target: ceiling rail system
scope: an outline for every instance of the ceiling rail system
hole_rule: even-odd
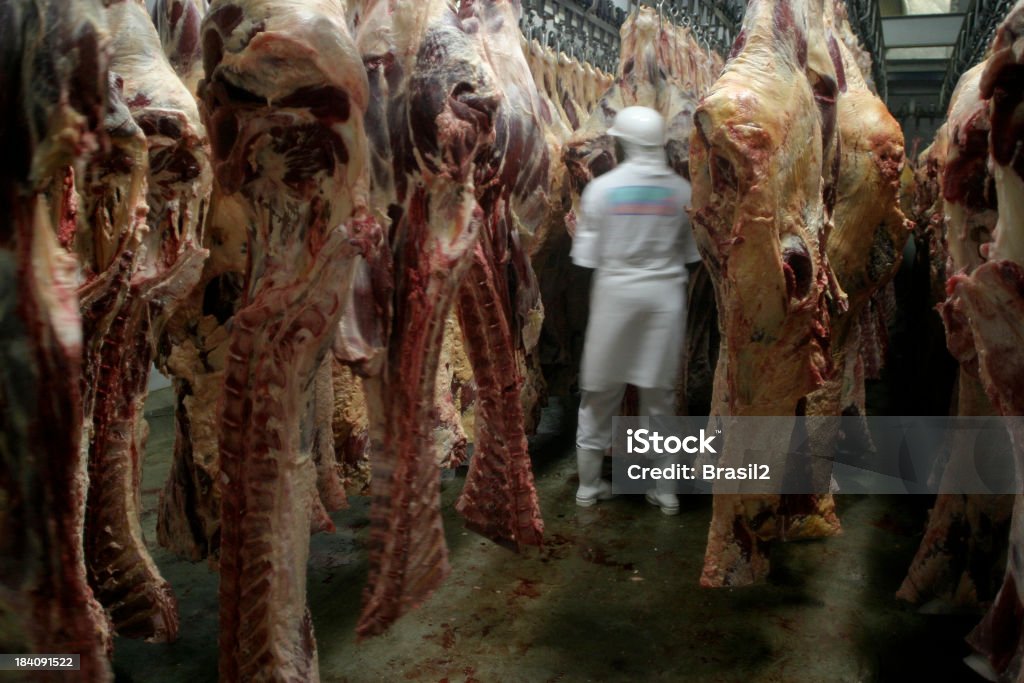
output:
[[[885,60],[886,43],[883,32],[882,21],[877,0],[847,0],[847,7],[850,24],[857,35],[864,49],[870,53],[872,60],[872,77],[875,83],[877,93],[884,103],[888,101],[888,87]]]
[[[628,14],[608,0],[522,0],[521,28],[528,39],[536,39],[544,45],[611,72],[615,72],[619,54],[619,29]],[[638,0],[657,10],[667,20],[690,28],[705,46],[724,55],[728,54],[741,26],[746,0]],[[864,47],[872,55],[872,76],[880,96],[885,101],[887,94],[887,82],[884,62],[885,44],[877,0],[847,0],[851,25]],[[633,11],[636,5],[630,0],[629,10]]]
[[[626,11],[613,5],[609,0],[522,0],[521,30],[528,39],[536,39],[546,46],[611,72],[616,70],[620,48],[619,30],[627,15]],[[643,4],[657,10],[664,20],[690,28],[697,39],[709,49],[724,54],[728,52],[738,32],[742,20],[744,3],[740,0],[641,0]],[[637,5],[631,2],[629,11],[634,11]]]
[[[959,34],[955,43],[942,85],[939,100],[940,112],[945,113],[954,89],[963,73],[983,58],[993,38],[997,27],[1014,4],[1013,0],[970,0]]]

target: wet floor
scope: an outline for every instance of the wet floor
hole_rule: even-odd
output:
[[[930,499],[910,497],[841,496],[837,499],[845,534],[831,540],[777,545],[772,552],[772,573],[765,585],[740,589],[700,589],[698,583],[711,507],[710,497],[685,497],[681,515],[668,518],[636,496],[619,498],[589,509],[576,508],[571,416],[552,409],[531,445],[546,530],[544,548],[518,556],[465,530],[453,508],[463,477],[445,483],[443,509],[453,574],[424,606],[403,618],[386,634],[357,644],[354,631],[367,571],[368,499],[354,498],[350,509],[333,514],[337,533],[312,537],[307,590],[319,649],[321,679],[326,682],[685,681],[729,682],[980,681],[961,661],[968,651],[962,640],[978,617],[922,615],[892,598],[918,545]],[[181,638],[171,645],[116,639],[114,661],[118,681],[144,683],[216,681],[217,666],[217,578],[203,562],[195,564],[175,558],[155,544],[156,502],[170,465],[173,431],[169,389],[151,395],[147,410],[151,427],[143,481],[143,526],[154,558],[177,593],[181,615]]]

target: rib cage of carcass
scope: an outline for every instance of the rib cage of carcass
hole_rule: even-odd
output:
[[[715,285],[722,341],[716,369],[712,413],[725,416],[837,414],[844,400],[842,364],[859,350],[850,330],[859,306],[891,276],[907,233],[899,206],[899,178],[903,164],[902,133],[859,72],[842,10],[815,0],[755,0],[748,5],[742,28],[724,72],[697,109],[691,152],[694,196],[692,212],[698,243]],[[747,584],[762,578],[768,571],[767,544],[774,538],[821,536],[839,531],[830,496],[716,496],[702,582],[706,586]],[[790,436],[782,428],[757,437],[784,450]],[[834,443],[835,434],[821,434],[816,437]]]
[[[435,445],[420,435],[432,421],[437,370],[446,318],[455,309],[473,372],[477,396],[473,458],[457,509],[471,528],[511,548],[539,544],[542,529],[526,444],[521,388],[523,383],[522,359],[536,343],[541,313],[535,278],[523,245],[543,218],[550,161],[544,142],[537,90],[520,47],[518,4],[504,0],[468,2],[456,8],[441,0],[426,2],[367,2],[359,11],[358,44],[368,71],[373,104],[368,135],[378,155],[373,158],[374,198],[390,219],[392,291],[374,292],[387,316],[384,354],[364,379],[373,444],[370,580],[358,629],[362,636],[381,632],[404,613],[427,598],[449,571],[442,531]]]

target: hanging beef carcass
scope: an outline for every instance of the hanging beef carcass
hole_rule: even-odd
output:
[[[199,82],[203,75],[202,48],[200,41],[200,30],[202,19],[209,4],[208,0],[156,0],[152,7],[152,19],[157,28],[165,53],[172,67],[182,80],[190,92],[195,93]]]
[[[517,361],[536,333],[532,272],[518,243],[518,229],[533,229],[543,213],[547,157],[538,123],[536,90],[518,43],[516,5],[503,1],[462,4],[457,13],[444,1],[369,5],[362,14],[360,33],[383,31],[389,38],[375,43],[376,55],[364,53],[377,101],[386,101],[386,126],[369,132],[372,140],[385,140],[394,164],[382,180],[396,188],[389,202],[395,263],[390,336],[384,368],[367,382],[374,455],[370,583],[358,629],[361,635],[377,634],[429,595],[449,571],[440,517],[436,457],[422,433],[429,420],[446,312],[456,303],[478,390],[475,448],[465,489],[457,504],[469,526],[504,544],[539,544],[541,526],[526,447],[520,393],[522,378]]]
[[[589,113],[581,107],[578,89],[578,81],[576,69],[580,64],[563,52],[559,52],[555,66],[556,80],[556,87],[561,94],[560,104],[573,130],[578,129]]]
[[[695,234],[715,285],[723,340],[716,373],[712,410],[714,414],[740,416],[793,415],[802,409],[806,395],[820,386],[830,370],[828,299],[832,286],[825,250],[830,179],[834,178],[829,156],[836,153],[833,137],[837,85],[827,56],[809,61],[809,47],[824,47],[821,4],[802,0],[755,0],[749,4],[730,62],[697,110],[690,150]],[[767,572],[766,542],[777,535],[777,496],[716,496],[702,582],[706,587],[751,583]],[[764,443],[786,439],[778,448],[784,451],[790,436],[775,428]]]
[[[693,114],[699,98],[703,93],[695,57],[704,54],[698,47],[687,30],[662,22],[657,44],[658,62],[662,70],[664,85],[659,89],[655,107],[664,115],[666,123],[666,148],[669,164],[677,174],[689,179],[689,141],[693,126]]]
[[[913,603],[932,601],[932,608],[939,606],[956,608],[973,607],[991,601],[1000,584],[1013,496],[939,494],[931,511],[922,543],[896,596]],[[990,241],[997,221],[996,195],[987,166],[989,151],[989,103],[981,97],[979,90],[986,61],[965,72],[952,95],[941,148],[946,151],[938,175],[938,212],[946,230],[938,235],[949,251],[940,272],[970,274],[983,262],[982,247]],[[946,327],[947,346],[958,362],[956,413],[961,416],[996,415],[979,377],[979,351],[957,297],[938,305]],[[968,452],[974,447],[970,440],[954,436],[953,452]],[[950,469],[943,474],[945,480],[962,481],[963,473]]]
[[[998,203],[992,186],[993,178],[987,169],[990,128],[989,104],[982,97],[979,91],[983,72],[988,62],[982,62],[963,74],[952,96],[946,126],[947,142],[945,148],[945,156],[939,177],[945,230],[945,244],[947,252],[946,275],[951,276],[961,272],[970,273],[983,262],[982,247],[990,241],[998,218]]]
[[[114,37],[111,73],[127,121],[113,120],[112,137],[131,127],[137,131],[142,153],[123,145],[117,156],[97,169],[85,194],[92,230],[75,241],[88,280],[81,290],[85,344],[83,393],[86,405],[90,482],[85,531],[87,565],[92,585],[121,635],[159,641],[175,639],[178,619],[175,600],[145,547],[139,522],[141,466],[145,440],[143,405],[154,348],[168,317],[197,282],[206,253],[199,246],[198,226],[202,223],[210,179],[207,144],[195,101],[165,60],[156,31],[144,9],[131,1],[111,4],[107,18]],[[131,164],[111,165],[130,153]],[[117,171],[127,167],[135,178]]]
[[[240,297],[246,262],[247,219],[238,198],[223,193],[215,183],[207,203],[202,244],[209,253],[196,287],[168,321],[158,349],[157,366],[171,379],[175,397],[175,440],[171,469],[158,504],[157,538],[161,545],[192,561],[215,557],[220,544],[220,491],[215,484],[219,472],[217,410],[226,360],[228,325]],[[168,61],[191,92],[195,93],[203,73],[200,27],[209,3],[205,0],[156,0],[151,13]]]
[[[85,455],[81,449],[83,407],[80,388],[82,339],[74,260],[57,246],[72,241],[76,230],[75,185],[91,155],[107,145],[102,125],[107,110],[109,39],[101,4],[85,0],[76,3],[11,1],[0,4],[0,139],[6,154],[0,172],[0,320],[0,484],[0,627],[4,651],[32,653],[74,653],[80,655],[79,679],[92,682],[113,679],[107,659],[111,644],[108,621],[87,584],[82,541],[87,481]],[[17,680],[63,681],[64,673],[40,671],[14,675]]]
[[[861,358],[861,321],[871,314],[871,298],[890,281],[899,264],[903,245],[910,233],[899,205],[900,177],[904,164],[902,131],[882,101],[871,91],[848,45],[857,43],[846,19],[844,3],[825,0],[826,48],[834,69],[838,91],[835,96],[836,155],[833,159],[834,185],[826,185],[826,202],[834,202],[832,229],[828,231],[825,245],[828,263],[846,299],[845,306],[835,306],[830,316],[830,346],[832,370],[822,386],[807,396],[806,414],[819,416],[864,415],[864,364]],[[784,496],[782,503],[786,516],[781,534],[787,539],[826,536],[839,532],[832,496]],[[824,452],[834,451],[840,434],[834,422],[828,423],[810,436]]]
[[[240,301],[247,262],[247,227],[250,219],[239,195],[227,192],[216,182],[208,204],[203,244],[210,253],[197,286],[177,314],[169,322],[161,344],[158,362],[162,370],[172,377],[176,399],[175,415],[176,435],[171,471],[160,498],[157,530],[160,544],[193,561],[208,557],[215,565],[220,543],[219,449],[218,404],[228,358],[229,328]],[[363,457],[349,467],[335,460],[335,442],[327,433],[333,431],[335,390],[327,361],[317,376],[309,410],[315,425],[311,448],[317,473],[317,494],[312,501],[311,532],[333,530],[333,524],[327,514],[346,505],[342,478],[351,479],[357,492],[366,483],[359,473],[368,467]],[[352,452],[365,450],[365,435],[355,434],[349,446],[350,428],[339,442]],[[341,402],[353,398],[341,386]]]
[[[311,453],[311,412],[307,410],[317,372],[336,332],[359,256],[376,248],[380,237],[378,225],[368,217],[368,153],[362,124],[368,96],[366,76],[346,25],[346,8],[340,2],[224,1],[213,2],[201,28],[205,77],[200,87],[212,143],[215,176],[222,192],[237,199],[248,230],[246,282],[232,322],[219,420],[221,509],[220,580],[220,674],[222,681],[318,680],[316,647],[304,592],[310,525],[317,476]]]
[[[138,293],[128,294],[136,272],[141,240],[146,230],[146,195],[148,164],[145,136],[123,101],[123,79],[111,70],[105,126],[111,147],[93,156],[85,172],[79,209],[82,217],[79,228],[64,245],[77,257],[84,281],[78,290],[82,319],[83,352],[82,357],[83,451],[88,457],[89,486],[84,532],[86,563],[90,585],[122,635],[172,641],[178,628],[175,598],[149,556],[139,529],[137,490],[145,426],[133,400],[139,374],[148,379],[148,365],[134,366],[135,345],[149,345],[146,329],[138,330],[133,309],[139,307]],[[110,67],[117,67],[115,54]]]
[[[659,63],[672,65],[664,72],[669,85],[660,92],[659,108],[666,117],[667,150],[670,166],[681,175],[689,179],[689,141],[693,127],[693,114],[699,99],[711,84],[708,74],[714,61],[697,43],[688,29],[675,26],[670,32],[663,26],[658,44]],[[699,264],[692,273],[687,291],[687,340],[683,350],[682,371],[677,383],[677,409],[680,414],[708,414],[719,342],[717,314],[712,283],[703,264]]]
[[[561,95],[554,88],[553,80],[549,74],[549,59],[550,48],[543,47],[535,38],[523,49],[541,101],[541,113],[547,129],[551,129],[559,140],[567,139],[571,135],[573,130],[559,108],[558,102]]]
[[[464,28],[475,40],[477,53],[483,57],[498,96],[493,133],[489,162],[477,165],[474,183],[484,218],[470,268],[458,294],[458,316],[467,342],[466,352],[473,368],[479,399],[475,423],[474,452],[464,489],[455,507],[473,530],[512,548],[540,544],[542,528],[525,435],[536,423],[540,399],[527,365],[537,347],[543,316],[538,285],[523,241],[531,238],[546,214],[550,158],[543,138],[538,93],[520,48],[517,26],[520,4],[511,0],[487,0],[459,7]]]
[[[843,399],[843,388],[835,385],[849,380],[844,359],[848,355],[856,356],[859,345],[855,327],[870,298],[891,279],[900,262],[902,248],[909,235],[908,225],[900,207],[900,178],[904,167],[903,136],[901,129],[882,101],[873,93],[848,45],[856,43],[845,17],[845,4],[827,0],[829,24],[828,47],[835,66],[839,89],[836,105],[839,140],[838,173],[833,223],[826,245],[830,267],[847,299],[847,309],[832,318],[831,350],[836,371],[832,379],[814,396],[829,404],[816,414],[839,415],[851,405]],[[863,375],[853,381],[863,385]]]
[[[1024,3],[1018,2],[998,29],[980,81],[979,95],[987,101],[990,125],[988,153],[999,209],[992,242],[982,246],[979,265],[971,272],[958,272],[949,279],[945,316],[957,318],[957,327],[969,335],[977,352],[978,377],[995,410],[1006,417],[1016,457],[1018,483],[1024,470],[1021,448],[1024,431],[1020,416],[1024,414],[1021,387],[1024,382],[1024,356],[1020,353],[1024,334],[1024,239],[1020,218],[1024,209],[1024,164],[1020,153],[1024,132],[1020,123],[1024,109],[1020,79],[1024,63],[1021,58],[1024,47]],[[1003,584],[986,616],[967,639],[983,659],[977,666],[987,670],[990,680],[1018,680],[1024,673],[1024,599],[1020,590],[1024,582],[1021,548],[1024,514],[1021,495],[1015,496],[1010,532],[1010,545]]]
[[[543,47],[539,53],[540,62],[539,67],[542,83],[537,86],[538,90],[547,93],[548,101],[553,108],[553,112],[566,130],[571,131],[576,130],[580,124],[577,111],[571,105],[568,111],[565,104],[572,104],[567,98],[567,92],[562,86],[559,65],[560,60],[558,52],[550,47],[550,42],[549,46]]]

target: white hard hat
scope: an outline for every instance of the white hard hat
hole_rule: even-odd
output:
[[[653,109],[641,106],[630,106],[619,111],[614,120],[613,126],[608,130],[608,134],[642,146],[663,146],[665,142],[665,126],[663,117]]]

